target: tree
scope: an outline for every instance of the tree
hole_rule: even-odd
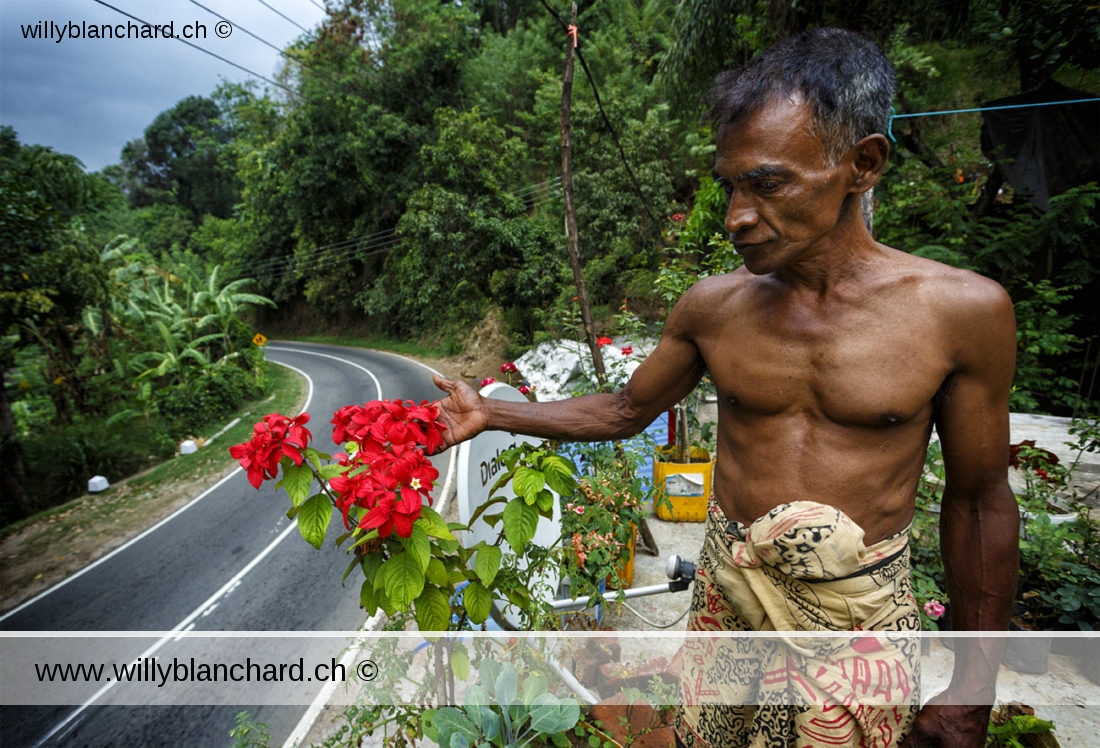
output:
[[[462,112],[446,109],[437,113],[438,141],[422,148],[425,184],[413,194],[397,228],[402,243],[386,262],[386,273],[375,282],[365,302],[368,312],[387,316],[394,331],[428,331],[479,320],[488,299],[495,294],[509,304],[537,306],[555,296],[564,277],[564,253],[558,231],[528,217],[528,203],[516,195],[515,176],[525,153],[521,142],[481,116],[478,111]]]

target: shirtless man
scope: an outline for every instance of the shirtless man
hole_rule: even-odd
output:
[[[693,389],[707,370],[717,389],[719,412],[714,498],[724,518],[746,526],[791,501],[811,500],[840,511],[859,526],[867,547],[905,532],[912,518],[925,451],[933,425],[941,440],[947,479],[942,504],[941,538],[954,629],[1006,631],[1016,584],[1018,512],[1007,482],[1008,395],[1014,372],[1015,338],[1012,304],[1001,287],[986,278],[875,243],[862,220],[859,197],[874,186],[887,164],[889,107],[893,94],[893,69],[873,44],[850,32],[820,28],[781,43],[745,68],[721,76],[712,96],[717,135],[715,174],[730,194],[725,226],[745,265],[733,273],[701,280],[674,306],[657,347],[621,391],[547,403],[517,403],[481,398],[466,384],[436,378],[447,396],[439,403],[449,446],[489,428],[560,440],[607,440],[635,435]],[[950,687],[922,708],[897,746],[982,746],[1000,653],[980,645],[959,652]]]

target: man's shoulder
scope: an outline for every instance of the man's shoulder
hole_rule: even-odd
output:
[[[924,303],[943,308],[959,310],[985,308],[992,311],[1010,309],[1011,301],[1002,286],[994,280],[971,270],[960,268],[898,250],[891,250],[900,275],[915,285]]]

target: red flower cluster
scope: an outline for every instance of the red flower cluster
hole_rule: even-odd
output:
[[[613,342],[612,338],[606,336],[602,336],[597,339],[597,347],[601,348],[612,343]]]
[[[252,438],[247,442],[230,447],[229,452],[241,465],[246,471],[249,482],[258,489],[264,479],[277,477],[279,461],[284,454],[297,465],[301,464],[303,457],[300,450],[307,447],[312,434],[304,425],[310,418],[309,413],[303,413],[294,419],[272,412],[254,425]]]
[[[518,372],[518,368],[514,362],[508,362],[501,365],[500,369],[502,373],[509,374]]]
[[[413,524],[419,516],[424,499],[431,505],[430,493],[439,473],[426,456],[441,448],[443,424],[439,422],[437,410],[425,401],[418,405],[411,401],[373,401],[341,408],[333,417],[333,440],[339,443],[350,441],[357,447],[351,456],[341,455],[340,462],[349,468],[344,474],[331,479],[329,485],[338,495],[337,505],[343,515],[345,526],[351,527],[349,512],[354,505],[367,510],[359,519],[357,526],[365,530],[377,529],[380,537],[387,537],[394,532],[405,539],[411,535]]]
[[[378,528],[379,537],[387,537],[394,532],[405,539],[411,535],[413,524],[420,515],[423,500],[431,503],[430,493],[439,474],[428,458],[442,447],[444,425],[439,421],[437,409],[424,400],[418,405],[411,401],[393,400],[346,406],[335,413],[332,421],[334,442],[354,444],[351,455],[338,455],[339,463],[348,469],[328,482],[337,495],[336,504],[342,512],[346,526],[350,527],[349,513],[354,505],[366,510],[358,520],[358,527],[367,530]],[[300,466],[312,435],[303,425],[309,421],[309,413],[294,418],[270,413],[254,426],[253,436],[249,441],[229,448],[230,453],[247,472],[250,483],[257,489],[265,479],[277,477],[280,460],[284,456]]]

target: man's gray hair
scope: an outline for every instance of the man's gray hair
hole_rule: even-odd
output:
[[[722,73],[711,90],[708,117],[719,127],[730,124],[784,98],[809,105],[815,133],[822,143],[827,161],[834,165],[850,147],[869,134],[888,134],[895,87],[895,74],[892,64],[872,41],[854,32],[836,28],[816,28],[783,40],[751,60],[744,67]]]

